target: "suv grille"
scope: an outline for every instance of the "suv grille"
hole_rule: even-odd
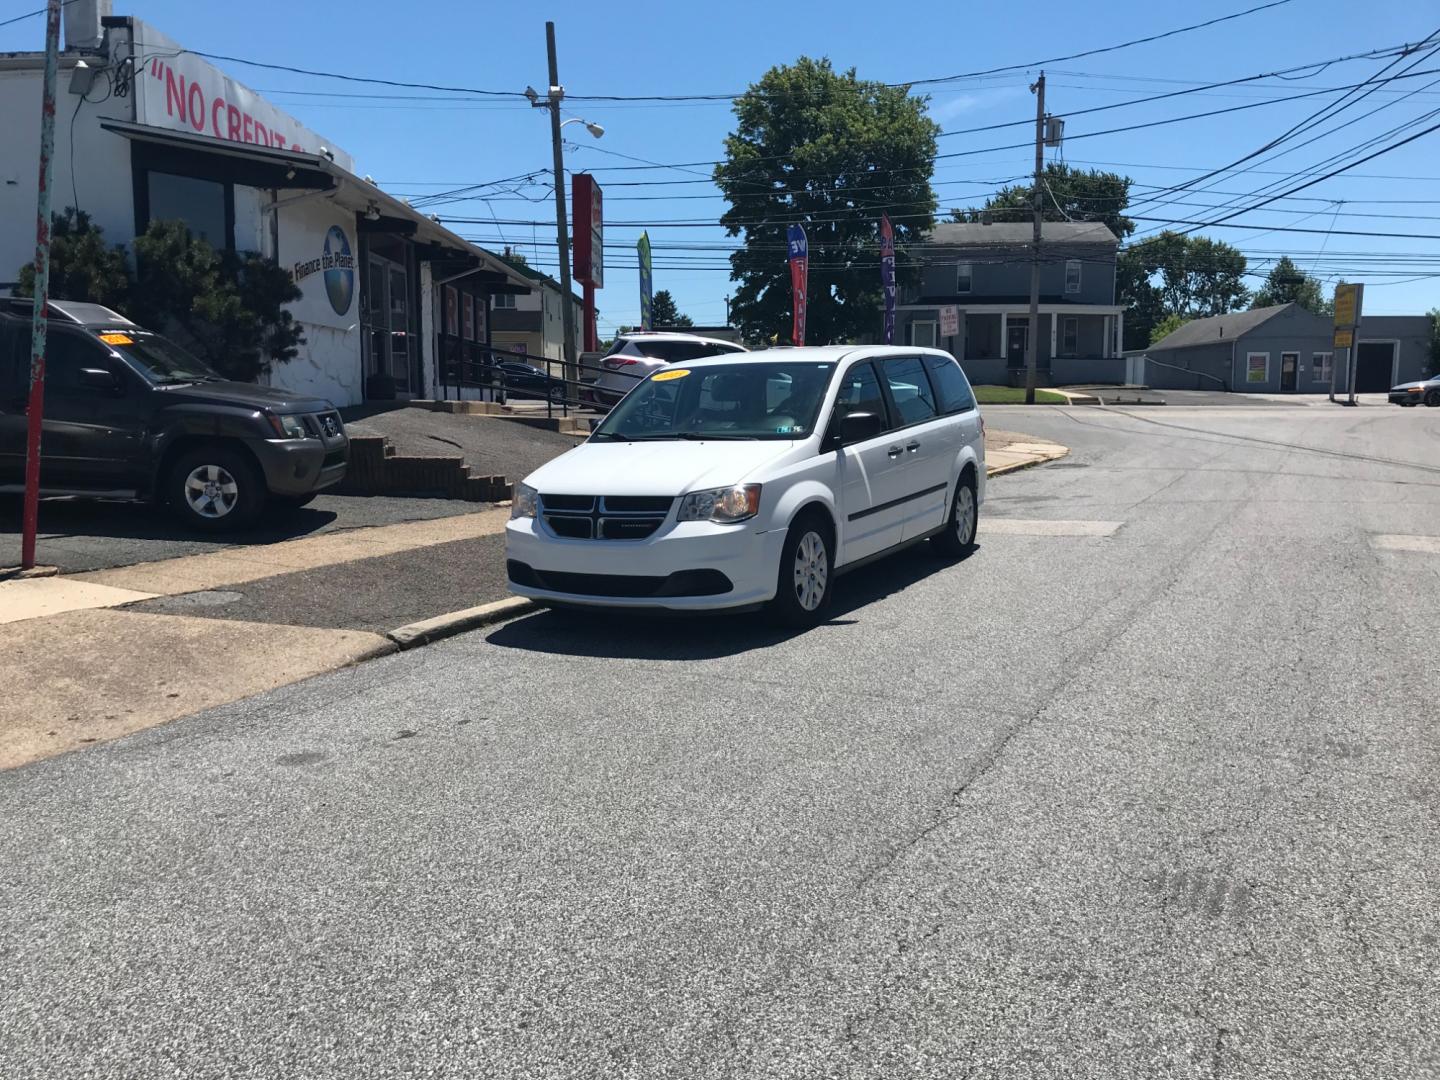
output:
[[[541,494],[540,499],[541,515],[548,528],[557,536],[570,539],[643,540],[655,533],[664,523],[674,501],[673,497],[627,496],[586,496]]]

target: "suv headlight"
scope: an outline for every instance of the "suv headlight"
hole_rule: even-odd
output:
[[[678,514],[678,521],[708,520],[723,523],[734,523],[754,517],[758,512],[762,487],[759,483],[692,492],[684,496]]]
[[[303,439],[310,438],[310,434],[307,430],[301,417],[293,415],[282,415],[271,413],[268,417],[271,425],[278,437],[288,439]]]
[[[538,494],[536,489],[523,483],[516,483],[512,497],[511,519],[526,518],[532,518],[536,516],[538,501]]]

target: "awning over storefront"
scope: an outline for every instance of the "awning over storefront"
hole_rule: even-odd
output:
[[[356,213],[360,232],[399,236],[416,243],[419,258],[433,263],[437,278],[471,273],[494,293],[524,294],[532,291],[528,280],[495,256],[455,234],[406,203],[321,155],[228,141],[118,120],[105,120],[100,127],[145,146],[150,166],[199,176],[221,173],[228,182],[257,188],[291,192],[326,192],[335,204]]]

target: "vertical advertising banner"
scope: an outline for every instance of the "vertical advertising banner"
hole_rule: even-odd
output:
[[[652,296],[653,284],[652,259],[650,242],[647,231],[642,233],[637,245],[639,261],[639,273],[641,330],[653,330]]]
[[[793,305],[792,341],[797,346],[804,346],[805,338],[808,274],[808,241],[803,227],[799,225],[790,225],[787,230],[789,258],[791,273]]]
[[[893,345],[897,294],[895,254],[893,228],[887,214],[882,214],[880,234],[880,264],[884,303],[883,344]]]

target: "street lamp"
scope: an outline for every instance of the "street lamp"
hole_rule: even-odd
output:
[[[562,347],[567,379],[579,375],[574,345],[574,319],[570,300],[572,287],[570,264],[570,246],[566,208],[562,140],[562,127],[570,123],[582,123],[594,138],[600,138],[605,132],[601,125],[575,118],[561,122],[560,109],[564,96],[564,87],[559,83],[554,22],[546,22],[546,29],[549,84],[544,98],[530,85],[523,91],[533,107],[550,110],[559,266],[562,296],[561,301],[562,325],[564,338]]]

